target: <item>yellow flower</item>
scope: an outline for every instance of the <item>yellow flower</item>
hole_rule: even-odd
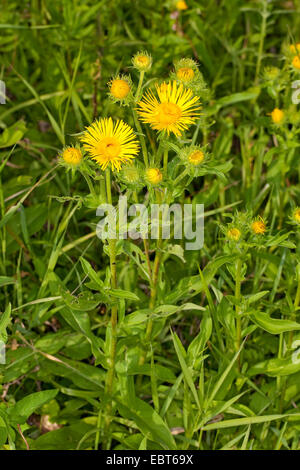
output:
[[[74,147],[68,147],[63,151],[62,156],[62,157],[66,164],[77,166],[81,162],[82,158],[82,154],[80,150]]]
[[[185,1],[183,0],[179,0],[181,1],[177,1],[176,5],[176,9],[179,10],[186,10],[188,7]]]
[[[232,228],[228,230],[227,233],[228,238],[232,239],[230,240],[238,241],[240,239],[241,235],[241,233],[239,229],[237,228]]]
[[[264,234],[266,231],[266,225],[264,221],[262,220],[255,220],[251,225],[251,227],[252,231],[256,234]]]
[[[281,110],[277,108],[275,108],[270,114],[273,122],[276,124],[280,124],[283,120],[284,116],[284,112]]]
[[[294,56],[292,63],[292,64],[296,69],[300,69],[300,57],[299,55],[295,55],[297,56]]]
[[[96,121],[88,127],[80,139],[84,144],[85,150],[89,153],[91,158],[95,160],[104,171],[109,164],[114,172],[115,168],[118,172],[124,162],[128,162],[136,156],[139,150],[139,145],[132,128],[122,120],[120,120],[114,123],[111,118],[103,118]]]
[[[115,98],[121,100],[127,97],[131,90],[128,80],[121,78],[115,78],[109,84],[111,96]]]
[[[154,184],[154,185],[159,184],[162,180],[163,176],[161,171],[157,168],[150,168],[146,170],[146,177],[149,183]]]
[[[293,44],[292,43],[289,47],[291,52],[295,54],[298,52],[300,52],[300,43],[297,43],[296,46]]]
[[[182,67],[178,69],[176,73],[178,79],[185,83],[188,83],[194,79],[195,73],[193,69],[188,67]]]
[[[133,66],[140,71],[146,71],[150,69],[152,65],[152,58],[148,53],[143,51],[144,52],[138,52],[132,59]]]
[[[294,210],[293,215],[293,219],[298,223],[300,223],[300,208],[298,207]]]
[[[197,166],[195,165],[199,165],[204,159],[204,153],[200,150],[194,150],[189,154],[188,159],[191,164]]]
[[[154,129],[160,131],[166,131],[168,135],[172,132],[177,136],[180,136],[184,130],[194,123],[199,114],[200,105],[199,98],[193,95],[192,90],[184,88],[182,84],[178,86],[175,80],[171,83],[164,83],[161,85],[156,85],[156,89],[158,98],[152,92],[148,90],[139,103],[138,113],[142,121],[149,124]]]

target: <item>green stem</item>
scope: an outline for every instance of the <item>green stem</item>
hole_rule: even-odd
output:
[[[173,184],[175,188],[176,186],[179,182],[180,181],[188,174],[189,170],[188,168],[185,168],[185,170],[177,176],[178,177],[174,180]]]
[[[132,109],[134,120],[135,125],[140,139],[141,145],[144,161],[146,168],[149,166],[147,148],[145,138],[143,133],[142,128],[138,119],[138,117],[135,109]]]
[[[191,146],[195,145],[198,135],[201,123],[201,119],[199,119],[197,123],[197,125],[192,138]]]
[[[296,322],[297,318],[296,311],[299,305],[300,301],[300,268],[299,270],[298,277],[298,281],[296,294],[294,304],[294,310],[291,316],[291,320]],[[290,349],[293,341],[294,331],[291,331],[289,335],[288,345],[288,349]]]
[[[286,386],[285,377],[277,376],[276,379],[277,398],[278,402],[278,406],[277,408],[279,413],[281,413],[283,406],[285,392]],[[278,359],[284,358],[283,357],[283,356],[284,334],[282,332],[279,337]],[[282,378],[284,381],[284,383],[282,383]]]
[[[84,172],[81,173],[85,180],[89,188],[90,192],[93,197],[95,197],[95,191],[92,183],[88,175]]]
[[[241,325],[240,308],[239,306],[241,290],[241,274],[242,262],[241,258],[238,258],[236,265],[235,295],[236,303],[235,309],[236,311],[236,350],[237,352],[240,348],[241,338]]]
[[[160,166],[161,158],[163,151],[162,141],[160,139],[159,143],[155,159],[156,159],[156,162],[157,166]]]
[[[137,103],[140,99],[141,90],[144,78],[145,71],[141,71],[140,73],[138,86],[135,97],[135,100]]]
[[[283,411],[284,405],[284,400],[286,391],[287,383],[287,377],[282,377],[278,376],[276,380],[277,386],[277,393],[280,397],[278,407],[279,414]],[[291,320],[296,322],[297,316],[296,312],[298,308],[300,301],[300,268],[298,264],[297,269],[297,275],[298,279],[297,288],[296,294],[294,302],[294,310],[291,315]],[[279,343],[278,358],[284,357],[283,351],[284,341],[284,336],[285,335],[281,334],[279,339]],[[288,335],[286,352],[290,352],[292,346],[294,334],[294,331],[290,331]]]
[[[150,283],[152,282],[152,272],[150,259],[149,252],[149,246],[148,239],[144,238],[143,237],[143,242],[144,246],[145,254],[147,262],[147,266],[149,275]],[[134,191],[133,194],[133,198],[136,204],[137,202],[138,204],[138,196],[136,191]]]
[[[165,149],[164,153],[163,166],[164,175],[167,176],[167,172],[168,160],[168,149]]]
[[[105,177],[101,178],[100,183],[100,197],[102,203],[102,201],[105,202],[106,200],[106,191],[105,182],[105,178],[103,178]]]
[[[105,435],[107,434],[111,421],[112,404],[111,397],[113,390],[113,385],[115,374],[115,367],[117,343],[117,332],[118,310],[117,305],[113,305],[111,311],[111,332],[109,348],[108,371],[107,371],[105,387],[106,398],[110,397],[107,403],[105,417]],[[117,286],[116,259],[116,239],[110,239],[108,245],[109,243],[110,272],[111,270],[111,288],[116,290]],[[110,169],[106,169],[106,180],[107,202],[112,205]],[[109,449],[109,441],[107,438],[105,442],[105,447]]]
[[[159,275],[159,271],[161,262],[162,252],[161,250],[162,246],[162,214],[160,214],[159,235],[157,242],[157,247],[152,274],[151,292],[150,295],[149,308],[150,310],[154,309],[156,301],[157,293],[157,286]],[[153,327],[153,320],[151,312],[150,314],[150,318],[148,319],[144,341],[144,346],[145,344],[146,348],[151,338]],[[143,365],[145,361],[146,357],[146,349],[144,349],[140,357],[139,365]]]

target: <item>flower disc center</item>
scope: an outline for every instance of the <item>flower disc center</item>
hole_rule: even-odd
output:
[[[187,82],[192,80],[193,79],[195,74],[192,68],[186,67],[181,67],[183,68],[179,68],[177,72],[177,76],[180,80],[185,81]]]
[[[158,112],[157,117],[158,121],[162,124],[167,125],[175,123],[181,116],[181,111],[180,107],[176,104],[172,103],[161,103],[158,108]]]
[[[121,148],[120,144],[117,139],[116,139],[112,137],[105,137],[99,142],[97,147],[97,151],[99,154],[99,156],[102,156],[108,160],[111,160],[119,156]]]

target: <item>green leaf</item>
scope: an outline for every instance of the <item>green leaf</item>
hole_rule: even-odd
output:
[[[7,439],[8,432],[7,431],[7,427],[5,422],[3,418],[0,415],[0,447],[4,445]]]
[[[63,317],[74,330],[79,332],[84,335],[91,345],[92,351],[96,359],[97,363],[103,361],[104,356],[100,349],[100,343],[97,337],[92,333],[90,325],[90,320],[88,314],[84,312],[77,311],[76,314],[69,308],[65,308],[60,312]]]
[[[0,148],[4,148],[9,147],[16,144],[17,142],[21,140],[26,131],[26,126],[24,122],[22,121],[18,121],[11,126],[5,129],[1,135],[0,136]]]
[[[262,291],[257,293],[249,295],[246,295],[245,298],[247,301],[248,305],[255,302],[266,295],[270,291]]]
[[[98,275],[94,270],[88,261],[81,257],[80,260],[83,270],[90,278],[100,289],[101,292],[103,289],[103,282],[99,277]]]
[[[6,328],[10,322],[11,316],[11,304],[9,304],[5,311],[0,317],[0,340],[6,342],[7,338]]]
[[[97,294],[93,295],[90,291],[83,291],[80,295],[76,297],[68,292],[63,293],[62,297],[67,306],[72,310],[84,312],[90,311],[95,309],[100,303],[104,301],[102,294]]]
[[[239,102],[252,100],[257,98],[260,92],[260,87],[255,87],[257,88],[252,88],[247,91],[237,93],[221,98],[217,101],[217,105],[221,107],[222,107],[234,104]]]
[[[255,424],[270,422],[275,420],[284,419],[290,416],[299,416],[300,420],[300,413],[295,414],[279,414],[260,416],[233,419],[222,421],[216,423],[212,423],[202,427],[202,430],[207,431],[225,428],[240,426]]]
[[[289,331],[293,331],[300,330],[300,324],[296,322],[290,320],[286,320],[276,319],[270,317],[266,314],[259,311],[254,311],[251,315],[252,320],[259,326],[266,331],[272,334],[280,334]]]
[[[97,390],[99,394],[103,388],[103,383],[105,379],[105,371],[102,369],[83,362],[67,359],[63,356],[59,355],[55,357],[48,355],[42,366],[43,371],[48,375],[51,374],[63,377],[65,379],[71,380],[76,386],[84,390]]]
[[[127,327],[128,327],[144,323],[148,318],[152,311],[149,309],[142,309],[131,313],[131,314],[125,316],[122,326]]]
[[[250,376],[261,374],[266,374],[271,377],[291,375],[300,371],[300,362],[297,358],[293,361],[293,356],[282,359],[277,358],[261,362],[250,368],[247,373],[249,377]]]
[[[66,426],[60,429],[49,432],[38,437],[37,439],[33,441],[30,447],[33,450],[76,450],[80,441],[81,441],[83,435],[93,430],[93,427],[82,420],[81,420],[70,426]],[[94,440],[94,435],[91,435],[89,439],[87,439],[82,443],[81,448],[85,449],[90,448]]]
[[[120,289],[108,289],[107,292],[113,297],[119,298],[122,299],[126,299],[134,301],[138,301],[140,300],[138,296],[132,292]]]
[[[199,408],[200,408],[200,404],[199,399],[193,380],[191,371],[188,367],[186,363],[185,358],[186,354],[182,345],[177,335],[177,334],[172,332],[172,337],[176,353],[178,357],[183,374],[186,381],[190,389]]]
[[[203,351],[206,345],[206,344],[210,337],[212,332],[212,318],[207,314],[205,314],[201,322],[200,327],[200,331],[190,344],[188,348],[188,354],[189,362],[193,363],[194,361],[198,359],[200,355]]]
[[[40,407],[46,403],[54,398],[57,394],[59,390],[47,390],[45,391],[37,392],[29,395],[19,401],[12,407],[8,408],[7,412],[9,416],[10,422],[15,425],[18,424],[24,424],[30,415],[36,411]]]
[[[120,414],[127,419],[133,420],[134,422],[146,438],[157,443],[167,450],[176,450],[176,444],[170,431],[163,419],[159,415],[149,404],[137,398],[129,402],[118,402],[118,406]]]
[[[200,275],[192,276],[193,277],[184,278],[180,281],[176,289],[164,299],[167,304],[175,304],[181,299],[185,297],[192,297],[204,290],[204,286],[202,281]],[[224,264],[233,262],[235,258],[235,255],[225,255],[217,258],[208,263],[205,267],[202,273],[207,287],[211,283],[218,269]]]
[[[6,276],[0,276],[0,286],[8,285],[13,284],[17,281],[14,278]]]
[[[157,374],[157,379],[163,382],[175,383],[176,378],[173,371],[168,368],[158,364],[155,365],[156,376]],[[128,375],[141,375],[139,374],[151,376],[151,365],[149,364],[140,365],[130,364],[126,371],[127,376]],[[118,363],[116,366],[116,370],[118,371]]]

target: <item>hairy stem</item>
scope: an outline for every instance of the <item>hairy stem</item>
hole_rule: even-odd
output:
[[[106,406],[105,421],[105,435],[107,434],[111,421],[112,404],[111,397],[113,390],[113,386],[115,374],[115,366],[117,342],[117,332],[118,310],[117,305],[113,305],[111,311],[111,316],[110,320],[111,324],[111,332],[109,348],[108,370],[106,375],[105,390],[106,395],[109,399]],[[109,246],[110,269],[111,273],[111,288],[116,290],[117,286],[116,257],[116,239],[109,239]],[[112,205],[110,170],[106,169],[106,180],[107,202]],[[105,446],[107,450],[109,447],[109,440],[105,439]]]
[[[241,338],[241,325],[240,308],[239,304],[240,300],[241,288],[241,275],[242,261],[239,257],[236,263],[236,269],[235,290],[235,294],[236,304],[235,308],[236,312],[236,350],[237,352],[240,348]]]
[[[134,120],[135,126],[139,135],[139,137],[141,145],[143,157],[146,168],[148,168],[149,164],[148,159],[148,155],[147,148],[144,135],[142,129],[141,125],[138,119],[137,113],[135,109],[132,109]]]
[[[151,311],[155,306],[156,299],[157,295],[157,285],[159,276],[159,272],[161,261],[162,253],[161,249],[162,245],[162,215],[160,212],[159,231],[159,236],[157,242],[157,248],[153,267],[152,274],[152,278],[150,298],[149,305]],[[146,328],[145,339],[145,346],[150,342],[151,336],[153,328],[153,319],[150,313],[150,317],[148,320]],[[140,357],[139,365],[143,365],[145,361],[146,357],[146,349],[144,349]]]

